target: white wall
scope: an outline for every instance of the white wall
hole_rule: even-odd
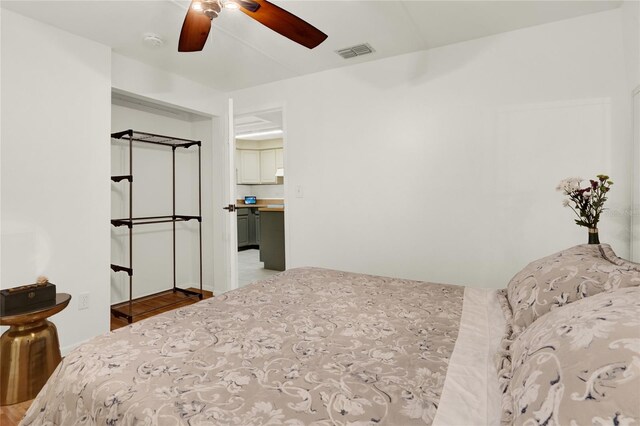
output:
[[[248,196],[250,195],[255,196],[259,199],[284,199],[284,184],[275,184],[271,185],[265,184],[258,185],[237,185],[237,198],[241,200],[244,196]]]
[[[113,132],[131,129],[202,141],[202,181],[207,189],[202,192],[203,222],[210,225],[213,219],[213,206],[211,186],[212,155],[212,119],[188,114],[168,114],[165,109],[139,108],[135,103],[121,103],[112,105],[112,123],[111,128]],[[172,215],[172,148],[134,143],[133,186],[134,191],[133,216]],[[133,298],[171,289],[173,282],[172,253],[172,228],[170,223],[139,226],[134,228],[133,256],[134,260]],[[192,221],[176,224],[176,276],[177,286],[185,288],[199,286],[199,253],[198,222]],[[176,214],[198,215],[198,148],[194,146],[187,149],[176,149]],[[111,228],[111,262],[127,266],[129,249],[128,231],[126,227]],[[125,181],[111,184],[112,201],[111,212],[113,218],[125,218],[129,215],[128,204],[129,184]],[[129,162],[128,143],[124,140],[111,142],[111,174],[116,175],[128,174]],[[209,261],[203,261],[203,288],[213,291],[213,232],[203,232],[203,258]],[[111,273],[111,304],[129,299],[128,276],[123,273]]]
[[[2,239],[0,286],[4,288],[34,282],[39,273],[48,276],[60,292],[70,293],[73,298],[69,307],[54,317],[63,350],[109,329],[109,263],[109,143],[110,117],[110,48],[79,37],[2,9],[1,24],[1,118],[2,122],[0,151],[1,165],[1,209],[0,232]],[[79,311],[77,302],[81,293],[90,294],[90,308]]]
[[[529,261],[587,240],[587,230],[574,225],[570,210],[561,208],[561,195],[554,190],[559,179],[576,175],[590,177],[605,171],[617,182],[608,203],[610,209],[600,223],[601,237],[622,256],[629,255],[629,208],[631,200],[631,118],[621,24],[622,16],[620,9],[331,71],[233,92],[237,114],[284,104],[287,158],[287,267],[311,265],[354,271],[477,286],[501,287]],[[293,197],[297,185],[302,186],[304,198]]]
[[[636,93],[633,102],[631,99],[631,93],[635,91],[640,91],[640,2],[636,1],[626,1],[621,5],[621,10],[623,17],[623,25],[622,25],[627,68],[627,72],[628,90],[630,94],[630,101],[634,106],[632,107],[633,115],[635,140],[634,147],[634,180],[633,205],[632,209],[633,215],[632,220],[631,259],[636,262],[640,262],[640,93]]]
[[[631,1],[628,0],[623,2],[620,10],[623,17],[622,27],[623,31],[623,40],[627,61],[627,76],[631,91],[640,85],[640,1],[635,0]]]
[[[170,106],[176,106],[199,113],[206,113],[220,117],[226,115],[225,103],[226,95],[216,90],[185,78],[159,69],[127,57],[114,53],[112,59],[112,85],[114,89],[156,101],[158,103],[165,103]]]

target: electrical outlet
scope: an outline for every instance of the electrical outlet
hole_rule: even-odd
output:
[[[82,310],[90,308],[89,307],[90,296],[89,293],[83,293],[79,295],[78,308],[78,310]]]

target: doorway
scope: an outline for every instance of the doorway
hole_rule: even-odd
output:
[[[113,312],[123,308],[125,316],[111,317],[112,329],[181,304],[187,299],[173,298],[176,286],[182,288],[178,295],[199,290],[201,283],[205,294],[210,295],[213,290],[214,274],[212,262],[199,259],[213,259],[213,219],[214,215],[213,192],[213,153],[215,116],[112,89],[111,131],[118,133],[131,129],[140,133],[160,135],[165,142],[168,137],[200,142],[199,150],[177,149],[172,160],[171,148],[166,145],[140,141],[130,146],[125,139],[111,138],[111,267],[110,304]],[[172,224],[170,219],[174,209],[178,214],[189,215],[190,220]],[[138,217],[135,223],[125,221],[132,216]],[[174,182],[181,189],[175,192],[172,188]],[[151,219],[141,221],[140,217]]]
[[[285,151],[282,108],[236,115],[234,119],[235,150],[233,170],[235,181],[235,195],[237,234],[237,251],[238,257],[237,268],[238,286],[242,287],[252,282],[269,277],[285,270],[285,232],[284,227],[285,201],[285,172],[284,163]]]

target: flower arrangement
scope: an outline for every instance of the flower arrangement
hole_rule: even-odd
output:
[[[597,226],[607,198],[607,194],[610,190],[613,183],[607,175],[601,174],[594,179],[589,180],[589,185],[583,188],[580,187],[584,179],[580,178],[568,178],[561,181],[558,185],[556,189],[568,197],[563,200],[563,206],[571,208],[578,217],[575,221],[577,225],[589,228],[589,243],[599,243],[598,239]]]

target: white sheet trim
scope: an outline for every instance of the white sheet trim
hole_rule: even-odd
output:
[[[467,287],[464,294],[463,308],[458,337],[450,361],[439,406],[432,426],[461,426],[500,425],[500,398],[496,371],[493,359],[498,347],[505,323],[496,295],[496,289],[483,289]]]

